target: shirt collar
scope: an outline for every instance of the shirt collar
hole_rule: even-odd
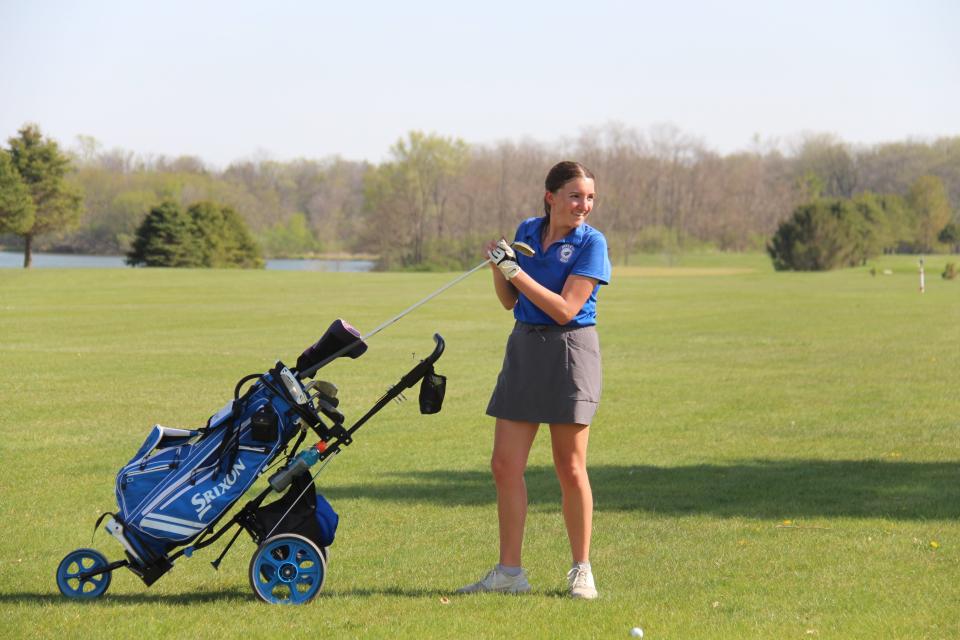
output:
[[[563,238],[557,242],[561,244],[570,244],[576,246],[581,246],[587,231],[587,224],[585,221],[569,233]],[[528,238],[532,236],[535,241],[537,246],[544,250],[541,244],[542,232],[547,220],[545,216],[538,217],[538,224],[534,225],[530,228],[531,233]]]

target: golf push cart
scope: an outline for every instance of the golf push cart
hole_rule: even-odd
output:
[[[209,419],[204,427],[192,430],[155,426],[133,458],[120,470],[116,478],[117,513],[106,513],[98,520],[123,548],[125,559],[110,562],[96,550],[82,547],[67,554],[57,567],[56,578],[60,593],[74,599],[94,599],[106,593],[114,570],[126,566],[149,586],[171,569],[176,560],[211,545],[236,526],[236,532],[212,564],[216,569],[241,532],[246,531],[257,545],[249,566],[249,580],[256,597],[270,603],[304,604],[316,596],[322,588],[327,568],[327,549],[333,541],[339,518],[324,497],[316,492],[311,466],[328,461],[350,443],[356,430],[402,392],[420,382],[420,413],[431,414],[441,410],[446,380],[432,369],[445,347],[441,335],[434,334],[435,350],[411,369],[349,428],[339,410],[336,385],[313,378],[319,369],[341,355],[356,359],[368,349],[364,337],[344,320],[333,322],[321,338],[300,355],[293,369],[278,361],[268,372],[247,375],[237,383],[233,399]],[[262,474],[279,465],[265,488],[221,524],[226,515]],[[320,438],[315,444],[301,450],[309,429]],[[281,497],[264,504],[273,493]]]

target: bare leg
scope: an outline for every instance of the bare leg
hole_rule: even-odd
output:
[[[495,439],[491,463],[491,467],[496,485],[500,540],[500,563],[507,566],[521,566],[521,552],[527,505],[527,495],[524,474],[530,450],[539,426],[535,423],[512,421],[497,418],[495,429]]]
[[[588,425],[572,424],[550,424],[554,463],[562,494],[562,508],[574,562],[589,562],[589,553],[592,529],[593,497],[586,467],[586,459],[589,431]]]

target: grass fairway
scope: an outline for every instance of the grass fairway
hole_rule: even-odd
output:
[[[253,544],[244,536],[216,572],[209,565],[223,543],[184,559],[149,590],[127,569],[116,572],[107,595],[92,603],[69,602],[58,594],[53,575],[61,558],[73,548],[93,546],[116,560],[121,548],[102,531],[89,539],[97,514],[114,509],[113,475],[135,452],[152,423],[196,428],[227,400],[240,376],[295,357],[337,316],[367,331],[453,278],[453,274],[367,274],[137,270],[1,270],[0,275],[0,614],[4,638],[448,637],[619,638],[640,625],[648,638],[960,638],[960,283],[940,279],[946,257],[927,259],[927,292],[919,294],[914,259],[880,259],[875,277],[865,268],[818,274],[774,274],[765,260],[717,258],[671,269],[653,263],[619,270],[599,299],[605,371],[604,401],[592,432],[590,467],[596,503],[593,563],[601,599],[576,603],[563,595],[569,557],[546,433],[535,444],[527,477],[531,499],[524,558],[535,590],[530,596],[447,597],[456,587],[480,577],[496,560],[495,495],[488,469],[492,421],[483,415],[512,319],[496,305],[487,273],[472,277],[372,339],[364,358],[331,364],[323,376],[339,385],[343,412],[354,419],[419,358],[430,352],[434,330],[444,334],[448,348],[437,369],[449,377],[445,409],[437,416],[419,416],[415,399],[387,407],[321,475],[318,483],[342,517],[324,591],[303,608],[270,607],[255,600],[246,578]]]

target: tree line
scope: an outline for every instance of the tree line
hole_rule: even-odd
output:
[[[911,191],[921,178],[941,183],[950,222],[957,222],[956,203],[960,203],[960,137],[856,146],[829,135],[805,135],[786,151],[775,144],[756,141],[749,150],[721,155],[696,138],[668,125],[642,130],[610,125],[583,131],[577,138],[548,144],[526,140],[474,146],[455,138],[413,131],[390,148],[388,160],[377,164],[334,158],[283,162],[267,159],[246,159],[217,170],[195,157],[142,156],[121,149],[105,150],[92,138],[82,137],[64,154],[63,191],[32,214],[36,220],[64,207],[52,203],[80,197],[74,219],[37,227],[18,237],[38,248],[109,254],[129,253],[147,214],[167,201],[186,208],[197,202],[211,202],[237,212],[268,257],[357,252],[378,255],[382,269],[460,268],[475,262],[483,239],[511,235],[520,219],[540,213],[544,175],[557,160],[567,158],[583,161],[597,176],[598,202],[590,221],[607,235],[614,264],[628,264],[641,252],[679,253],[705,247],[727,251],[764,250],[780,226],[802,207],[818,201],[878,198],[893,203],[884,210],[885,234],[897,236],[895,242],[879,242],[880,250],[921,251],[950,249],[936,231],[925,230],[911,206],[894,206],[894,196],[909,204]],[[15,233],[29,214],[0,202],[0,232]],[[15,156],[16,136],[0,156],[0,184],[10,172],[2,167]],[[19,246],[16,236],[6,235],[6,246]]]

